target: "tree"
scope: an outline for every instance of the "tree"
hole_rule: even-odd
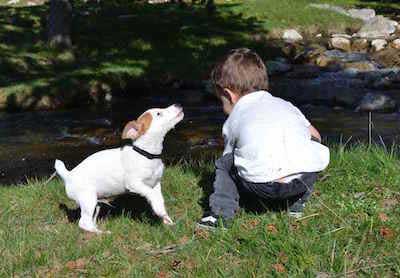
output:
[[[60,48],[68,48],[72,46],[71,39],[71,33],[72,11],[72,6],[69,0],[50,0],[50,13],[48,21],[48,42],[51,47]]]

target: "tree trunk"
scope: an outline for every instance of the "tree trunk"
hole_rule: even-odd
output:
[[[72,6],[69,0],[50,0],[50,13],[48,23],[48,42],[51,47],[62,48],[68,48],[72,45],[70,36],[72,16]]]

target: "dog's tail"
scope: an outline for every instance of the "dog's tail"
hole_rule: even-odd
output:
[[[70,172],[66,169],[65,164],[61,161],[57,159],[54,166],[57,173],[64,181],[65,182],[68,177]]]

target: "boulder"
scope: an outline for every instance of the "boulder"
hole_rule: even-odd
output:
[[[367,52],[367,51],[369,47],[369,43],[367,39],[355,39],[352,43],[352,50],[358,52]]]
[[[396,31],[396,27],[398,24],[397,22],[389,19],[383,16],[377,16],[366,22],[367,23],[363,26],[361,28],[356,34],[358,37],[370,39],[379,38],[386,38]]]
[[[292,43],[297,42],[303,40],[303,38],[301,34],[297,31],[294,29],[288,29],[290,30],[285,30],[282,37],[286,42]]]
[[[353,18],[360,19],[364,21],[368,21],[372,19],[376,16],[375,10],[373,9],[350,9],[347,11],[349,16]]]
[[[387,45],[387,41],[384,39],[376,39],[372,41],[371,44],[373,51],[377,52],[383,50]]]
[[[396,103],[395,100],[390,97],[386,95],[382,94],[367,93],[361,100],[359,104],[356,109],[357,112],[367,112],[371,111],[384,112],[390,112],[394,111],[396,107]]]
[[[375,63],[368,61],[362,61],[358,62],[352,62],[344,64],[343,67],[347,70],[354,70],[358,72],[373,71],[377,70],[377,67]]]
[[[347,34],[332,34],[331,37],[334,38],[345,38],[350,40],[350,39],[353,37]]]
[[[319,67],[305,64],[306,65],[298,65],[295,67],[294,67],[292,71],[286,74],[287,79],[288,78],[299,79],[312,79],[318,77],[320,73],[320,71]]]
[[[274,75],[283,74],[291,70],[292,69],[292,65],[291,65],[285,61],[281,60],[275,60],[273,61],[267,61],[266,64],[269,76],[270,75]]]
[[[400,49],[400,38],[398,39],[396,39],[391,42],[391,46],[396,49]]]
[[[331,47],[335,49],[344,50],[342,51],[350,52],[351,50],[351,43],[350,39],[342,37],[332,37],[329,42]]]

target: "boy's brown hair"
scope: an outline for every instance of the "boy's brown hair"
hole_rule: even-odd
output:
[[[246,48],[239,48],[232,50],[216,64],[211,74],[211,79],[215,86],[217,96],[223,95],[223,89],[226,88],[241,96],[245,95],[252,92],[260,90],[268,90],[268,76],[266,67],[261,58],[254,52]]]

